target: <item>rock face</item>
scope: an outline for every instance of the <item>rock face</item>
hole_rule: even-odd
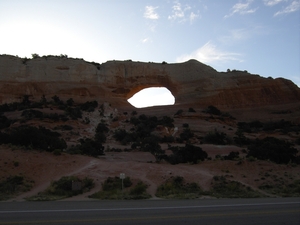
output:
[[[300,103],[300,89],[291,81],[281,78],[276,79],[265,78],[242,71],[218,72],[212,68],[195,60],[177,64],[169,64],[147,63],[127,61],[111,61],[101,64],[87,62],[83,60],[51,56],[27,60],[12,56],[0,55],[0,104],[19,100],[26,94],[38,100],[44,95],[50,97],[56,95],[63,99],[73,98],[79,101],[91,100],[106,101],[123,106],[130,104],[126,100],[139,91],[148,87],[167,87],[175,97],[175,105],[181,105],[192,104],[202,106],[213,105],[225,108],[243,108],[279,104]]]

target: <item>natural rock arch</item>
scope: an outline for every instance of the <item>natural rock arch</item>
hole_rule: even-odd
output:
[[[136,108],[142,108],[156,106],[174,105],[175,103],[175,99],[176,99],[170,90],[165,87],[147,87],[135,93],[131,98],[127,99],[127,100],[130,104]]]
[[[17,101],[24,95],[28,95],[39,100],[43,95],[50,97],[57,95],[64,99],[72,98],[81,101],[93,99],[109,102],[121,106],[125,106],[129,104],[127,100],[140,90],[150,87],[166,87],[176,99],[176,106],[182,105],[205,106],[212,105],[225,108],[240,108],[295,103],[300,104],[300,89],[291,81],[281,78],[274,79],[261,77],[244,71],[237,71],[219,72],[208,66],[195,60],[191,60],[187,62],[171,64],[134,62],[130,61],[111,61],[101,64],[90,63],[80,59],[62,58],[53,56],[27,60],[17,57],[5,55],[0,55],[0,104]]]

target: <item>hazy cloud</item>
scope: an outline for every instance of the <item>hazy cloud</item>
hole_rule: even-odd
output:
[[[224,18],[227,18],[235,14],[239,14],[241,15],[254,13],[258,8],[250,8],[250,6],[253,1],[254,0],[248,0],[244,3],[236,3],[231,9],[231,13],[227,15],[224,16]]]
[[[140,41],[145,44],[146,43],[152,42],[151,41],[151,39],[149,38],[145,38]]]
[[[148,19],[155,20],[159,19],[159,17],[158,13],[155,12],[155,10],[159,7],[150,6],[146,6],[145,8],[144,17]]]
[[[300,0],[296,0],[294,1],[293,1],[286,7],[282,10],[279,11],[274,14],[274,16],[278,16],[279,15],[292,13],[299,10],[300,8]]]
[[[200,48],[193,52],[189,54],[185,54],[181,56],[176,59],[177,62],[183,62],[187,61],[191,59],[195,59],[203,63],[221,62],[234,61],[240,61],[242,60],[238,58],[242,55],[241,54],[230,52],[225,52],[217,49],[217,47],[209,42],[208,42]]]
[[[198,16],[199,18],[199,14],[195,14],[194,12],[191,12],[189,18],[190,22],[193,22]]]
[[[236,43],[236,41],[244,41],[250,38],[255,37],[259,35],[265,35],[269,33],[268,27],[258,26],[259,25],[247,28],[236,29],[228,30],[228,35],[221,36],[218,40],[228,45],[229,44],[231,45]]]
[[[286,2],[288,0],[263,0],[265,5],[269,6],[273,6],[282,2]]]
[[[191,22],[193,22],[198,16],[199,18],[199,13],[191,12],[192,8],[190,5],[181,6],[183,5],[178,1],[176,1],[172,7],[172,14],[168,16],[168,19],[171,20],[179,20],[180,22],[184,22],[188,20]]]

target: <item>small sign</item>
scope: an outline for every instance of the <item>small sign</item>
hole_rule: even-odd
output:
[[[120,179],[123,179],[121,180],[125,179],[125,173],[120,173]]]

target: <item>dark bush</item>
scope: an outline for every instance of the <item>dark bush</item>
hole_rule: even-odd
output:
[[[172,164],[184,163],[191,162],[195,164],[199,162],[197,161],[202,161],[206,159],[208,155],[207,154],[206,152],[202,150],[202,148],[190,144],[186,144],[185,147],[177,147],[179,146],[173,147],[168,148],[171,150],[172,150],[173,154],[168,156],[167,156],[166,160]]]
[[[0,181],[0,200],[6,200],[18,193],[24,191],[28,191],[28,186],[26,189],[26,184],[25,180],[23,176],[16,175],[14,176],[10,176],[5,179]]]
[[[102,123],[99,123],[96,128],[96,133],[105,133],[109,131],[109,129],[106,124]]]
[[[183,177],[177,176],[169,179],[164,183],[160,185],[157,189],[156,194],[157,197],[166,198],[196,198],[200,197],[203,192],[202,190],[197,183],[187,183],[185,182]]]
[[[175,116],[179,116],[182,115],[183,111],[184,110],[179,109],[181,110],[178,110],[175,114]]]
[[[74,147],[69,149],[68,152],[72,154],[78,154],[87,155],[91,156],[96,157],[100,155],[104,155],[104,147],[101,142],[97,141],[98,140],[93,140],[89,138],[85,138],[87,139],[80,139],[80,144]]]
[[[65,109],[66,115],[71,117],[71,119],[75,120],[79,118],[82,118],[82,113],[79,107],[68,107]]]
[[[236,135],[233,139],[236,144],[240,146],[242,146],[247,145],[251,143],[251,140],[246,137],[240,129],[239,128],[235,134]]]
[[[259,192],[255,191],[249,187],[246,186],[241,183],[240,182],[227,180],[224,176],[214,176],[212,182],[212,184],[211,195],[220,198],[254,198],[261,197],[264,195]]]
[[[234,160],[239,158],[239,152],[235,152],[234,151],[230,152],[227,156],[224,156],[224,159],[227,160]]]
[[[292,147],[292,146],[289,142],[272,137],[267,137],[261,140],[257,139],[248,147],[249,153],[248,151],[247,157],[252,157],[263,160],[270,160],[276,163],[282,164],[286,164],[290,162],[295,162],[297,158],[296,157],[298,150]]]
[[[12,121],[5,116],[0,116],[0,129],[6,128],[10,126],[12,122]]]
[[[74,196],[82,193],[88,191],[94,187],[94,182],[93,180],[89,178],[79,179],[78,177],[72,176],[65,176],[67,177],[63,177],[56,181],[52,182],[51,186],[45,191],[41,193],[39,193],[39,195],[43,195],[47,200],[47,196],[49,196],[48,198],[55,196],[55,198],[59,199]],[[82,187],[78,190],[73,190],[72,187],[72,183],[75,182],[80,182]]]
[[[188,112],[196,112],[193,108],[189,108]]]
[[[48,151],[52,151],[56,149],[64,149],[67,147],[66,142],[62,139],[59,138],[60,134],[52,131],[40,126],[39,128],[28,126],[21,126],[12,130],[10,134],[5,135],[3,135],[8,137],[9,143],[16,145],[19,145],[27,147],[31,147]]]
[[[32,109],[28,109],[30,110],[24,110],[21,115],[22,116],[26,118],[24,119],[30,119],[37,118],[42,119],[43,117],[43,113],[41,111]]]
[[[183,131],[180,135],[180,139],[181,143],[183,141],[187,141],[194,136],[194,133],[188,128],[184,129]]]
[[[93,112],[94,111],[97,106],[98,108],[98,102],[96,101],[87,101],[87,102],[81,105],[80,108],[81,110],[89,112]]]
[[[210,132],[204,137],[204,141],[207,143],[219,145],[224,145],[229,144],[230,140],[227,138],[226,134],[222,132],[218,132],[217,130]]]
[[[203,112],[214,115],[221,115],[221,111],[217,108],[215,106],[209,105],[211,106],[207,106],[209,107],[203,111]]]

